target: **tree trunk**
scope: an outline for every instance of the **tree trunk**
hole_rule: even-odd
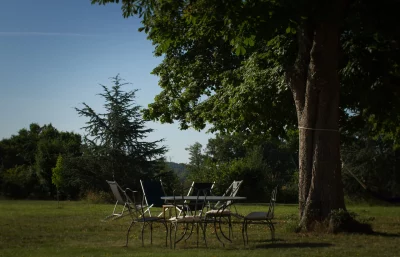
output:
[[[299,205],[300,227],[306,230],[311,230],[314,224],[328,219],[333,210],[345,209],[344,197],[341,174],[340,155],[339,114],[339,82],[338,73],[339,37],[339,25],[336,21],[316,24],[310,22],[300,27],[298,35],[298,55],[293,71],[288,73],[289,84],[292,90],[296,106],[299,130]]]

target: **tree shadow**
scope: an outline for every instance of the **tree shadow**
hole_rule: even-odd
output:
[[[378,232],[374,232],[370,235],[375,236],[389,237],[393,237],[395,238],[400,237],[400,233],[394,234],[394,233]]]
[[[329,247],[334,246],[334,244],[328,243],[311,243],[307,242],[303,243],[287,243],[281,242],[283,243],[268,243],[254,246],[256,247],[254,248],[316,248]],[[275,242],[277,241],[276,239]]]

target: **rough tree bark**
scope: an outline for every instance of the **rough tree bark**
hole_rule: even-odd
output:
[[[338,67],[340,24],[339,19],[332,18],[323,22],[307,21],[300,26],[298,36],[298,55],[293,69],[287,73],[288,82],[292,91],[296,106],[299,130],[299,204],[300,228],[307,230],[312,230],[314,223],[328,220],[332,211],[341,209],[346,210],[345,206],[341,174],[340,155],[339,112],[339,91],[340,87],[338,75]],[[341,8],[343,1],[336,1],[336,8]]]

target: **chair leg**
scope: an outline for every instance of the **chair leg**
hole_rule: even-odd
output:
[[[242,225],[242,234],[244,245],[245,247],[246,245],[247,243],[248,245],[248,237],[247,230],[248,222],[245,218]]]
[[[126,242],[126,246],[125,244],[126,248],[128,246],[129,234],[131,229],[134,224],[134,221],[132,221],[128,229],[127,233]]]
[[[196,231],[197,235],[195,236],[197,236],[196,241],[197,239],[197,247],[199,247],[199,223],[196,223]]]
[[[224,243],[219,236],[217,230],[217,217],[214,217],[214,231],[216,236],[218,240],[222,243],[223,247],[225,246]],[[220,219],[219,222],[220,227],[221,229]],[[222,234],[222,230],[220,230],[221,232]]]
[[[271,235],[271,240],[274,241],[275,239],[275,228],[273,223],[271,223],[273,222],[269,220],[268,223],[269,229],[270,227]]]
[[[174,250],[176,247],[176,242],[177,244],[176,239],[177,231],[178,223],[175,223],[175,228],[174,243]]]
[[[247,246],[249,241],[248,238],[248,225],[249,221],[247,219],[246,221],[245,229],[246,241]]]
[[[232,243],[232,240],[230,238],[231,229],[230,224],[231,226],[230,220],[228,215],[228,219],[227,217],[219,216],[219,229],[221,233],[222,236],[230,242]],[[223,223],[222,220],[223,218],[227,218],[229,223],[228,224],[228,238],[223,231],[222,227]]]
[[[233,229],[231,221],[231,217],[229,214],[228,218],[229,230],[229,239],[230,239],[232,238],[233,240]]]
[[[165,221],[161,223],[164,225],[164,226],[166,230],[166,233],[165,246],[168,247],[168,226]]]
[[[244,246],[246,246],[244,233],[246,220],[244,220],[242,224],[242,239],[243,237]]]
[[[169,235],[170,241],[170,247],[172,250],[172,223],[170,223]]]
[[[205,246],[208,247],[207,244],[206,235],[207,221],[205,221],[204,224],[203,235],[203,239],[205,243]]]
[[[191,225],[191,229],[189,234],[185,239],[186,242],[191,236],[193,232],[194,224],[195,223],[191,223],[192,227]],[[185,233],[186,235],[186,230]]]
[[[151,222],[150,225],[150,242],[152,246],[152,240],[153,226],[153,222]]]
[[[143,223],[141,232],[142,246],[143,248],[144,246],[144,232],[146,223],[144,221]]]

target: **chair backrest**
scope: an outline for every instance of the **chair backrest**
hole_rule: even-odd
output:
[[[188,196],[198,196],[196,197],[203,196],[207,196],[211,195],[212,188],[214,187],[215,183],[216,182],[195,182],[193,181],[188,191]],[[192,213],[195,213],[200,214],[206,203],[207,202],[203,199],[198,199],[197,197],[196,201],[184,201],[184,202],[188,209],[190,209]]]
[[[200,196],[204,196],[205,194],[210,195],[211,191],[214,186],[215,182],[192,182],[192,184],[188,192],[188,196],[198,196],[196,195],[200,194]]]
[[[226,193],[225,191],[225,195],[228,195],[233,197],[236,196],[237,193],[240,187],[243,182],[243,180],[239,181],[233,181],[231,185],[228,189]]]
[[[121,204],[125,204],[125,201],[123,197],[122,196],[123,191],[121,187],[120,187],[116,181],[110,181],[106,180],[110,187],[112,191],[114,196],[120,205]]]
[[[233,181],[232,183],[225,192],[222,196],[232,196],[232,197],[236,196],[237,192],[238,192],[240,187],[243,182],[243,180],[239,180],[241,181]],[[219,201],[214,205],[214,208],[219,208],[221,204]],[[230,206],[232,201],[227,201],[225,204],[225,206]]]
[[[166,202],[160,198],[163,196],[165,196],[165,192],[161,180],[140,180],[141,186],[142,188],[144,201],[147,206],[162,207],[162,205]]]
[[[243,180],[239,181],[233,181],[230,187],[228,189],[226,193],[225,191],[225,195],[228,195],[233,197],[236,196],[236,195],[239,190],[240,186],[243,182]],[[228,201],[228,205],[230,205],[231,201]]]
[[[270,202],[269,207],[268,213],[268,217],[272,219],[274,218],[274,209],[276,201],[277,189],[278,191],[278,186],[276,186],[273,190],[271,194]]]
[[[207,197],[211,193],[209,187],[204,187],[206,188],[193,188],[193,191],[197,193],[193,193],[189,196],[194,196],[197,198],[194,200],[189,200],[191,201],[184,200],[184,196],[182,195],[175,195],[175,190],[174,193],[174,205],[177,206],[181,206],[180,211],[175,213],[177,219],[180,218],[187,216],[194,216],[201,217],[203,213],[203,209],[204,209],[207,203]],[[177,193],[179,194],[179,189]]]

